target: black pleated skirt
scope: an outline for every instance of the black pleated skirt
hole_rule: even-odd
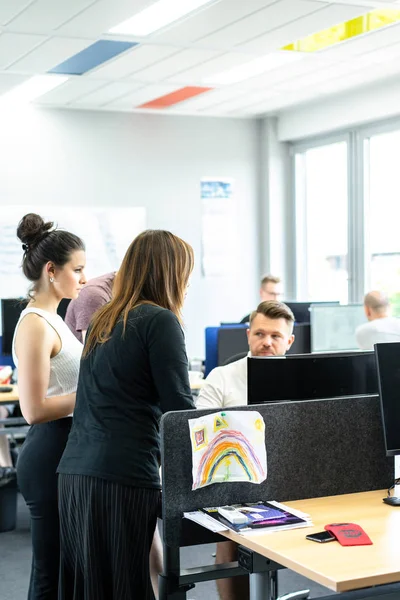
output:
[[[149,563],[149,554],[156,524],[160,495],[160,490],[137,488],[107,480],[89,476],[60,474],[58,483],[59,499],[61,555],[60,562],[59,600],[153,600],[154,596],[150,580]]]

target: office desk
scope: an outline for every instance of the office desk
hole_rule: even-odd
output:
[[[30,427],[26,422],[23,417],[9,417],[5,419],[0,419],[0,435],[13,435],[22,433],[25,434],[27,433]],[[17,404],[19,401],[18,388],[16,385],[12,385],[13,391],[5,393],[0,393],[0,404]],[[7,427],[3,427],[3,425],[7,425]]]
[[[13,387],[13,391],[11,392],[0,393],[0,404],[9,404],[18,403],[19,399],[18,392],[18,387],[15,385],[9,387]],[[3,384],[6,385],[8,384]]]
[[[360,493],[289,502],[287,504],[311,515],[313,527],[263,534],[241,535],[231,532],[220,532],[226,537],[336,592],[342,592],[400,581],[400,507],[392,507],[383,503],[381,499],[387,495],[387,490]],[[324,525],[336,522],[353,522],[359,524],[371,538],[373,545],[367,546],[343,547],[337,542],[321,544],[304,539],[306,534],[324,530]]]

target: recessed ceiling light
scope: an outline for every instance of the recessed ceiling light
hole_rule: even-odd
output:
[[[109,30],[109,33],[114,34],[126,35],[145,36],[175,21],[201,7],[214,1],[215,0],[158,0],[157,2],[116,26]]]
[[[291,63],[295,62],[303,57],[303,54],[283,51],[278,51],[266,55],[229,69],[220,73],[204,78],[204,82],[211,85],[220,84],[233,84],[256,76],[285,65]]]
[[[19,104],[25,104],[30,102],[52,90],[68,80],[68,76],[50,75],[39,75],[31,78],[0,96],[0,104],[14,105]]]

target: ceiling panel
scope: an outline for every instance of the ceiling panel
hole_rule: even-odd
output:
[[[324,85],[324,93],[326,94],[339,92],[349,88],[367,85],[374,81],[378,81],[384,78],[400,74],[400,61],[397,59],[393,59],[382,64],[378,64],[371,67],[361,69],[358,71],[352,74],[351,78],[337,78],[327,82]]]
[[[184,20],[175,25],[173,24],[166,30],[154,34],[151,38],[158,43],[174,43],[187,44],[203,38],[210,34],[227,26],[255,12],[276,1],[277,0],[220,0],[219,2],[207,7],[193,16],[189,16]]]
[[[14,19],[12,21],[10,25],[13,31],[19,31],[24,32],[28,31],[41,33],[46,32],[50,32],[64,23],[96,2],[98,0],[37,0],[27,8]]]
[[[217,56],[218,53],[215,51],[198,49],[187,49],[177,53],[170,57],[135,73],[134,77],[145,82],[154,82],[163,80],[175,75],[180,72],[205,62]]]
[[[4,69],[14,62],[28,53],[48,38],[46,36],[25,34],[17,34],[5,32],[6,33],[0,34],[0,69]]]
[[[168,79],[168,81],[175,83],[176,82],[190,82],[188,83],[202,82],[204,78],[231,68],[248,62],[252,57],[247,54],[241,53],[225,53],[196,67],[184,71]]]
[[[113,27],[133,16],[133,14],[142,10],[154,2],[154,0],[97,0],[96,3],[60,27],[57,33],[68,36],[87,37],[100,36],[106,33]],[[63,1],[68,2],[68,0]]]
[[[267,31],[274,29],[299,18],[323,8],[326,4],[314,1],[304,0],[280,0],[262,10],[239,21],[202,39],[201,42],[209,47],[221,48],[238,46],[253,39],[258,36],[262,35]]]
[[[100,107],[105,105],[130,93],[132,93],[141,87],[143,87],[143,85],[139,83],[133,84],[134,83],[117,82],[113,83],[109,83],[95,91],[83,96],[76,101],[72,102],[72,106],[80,107],[81,106],[91,106]]]
[[[22,83],[28,78],[22,75],[12,74],[8,74],[0,73],[0,96],[14,87]]]
[[[123,78],[144,68],[179,52],[179,48],[169,46],[149,45],[141,45],[136,47],[129,51],[124,53],[121,57],[107,63],[107,64],[92,71],[91,76],[111,79]]]
[[[108,108],[121,108],[136,107],[144,103],[170,93],[176,90],[177,86],[165,84],[159,84],[157,85],[152,85],[144,87],[141,89],[125,96],[112,102],[107,105]]]
[[[205,94],[193,98],[181,103],[175,110],[187,110],[192,112],[198,110],[203,110],[222,103],[223,102],[234,99],[245,94],[248,95],[242,90],[220,88],[220,89],[211,90]]]
[[[18,61],[12,64],[10,70],[18,72],[33,74],[40,72],[46,72],[85,48],[92,43],[90,40],[75,39],[69,38],[51,38]]]
[[[240,49],[255,53],[267,52],[273,50],[278,49],[287,44],[322,30],[333,25],[341,23],[368,11],[371,8],[356,6],[350,6],[338,4],[332,4],[321,9],[289,23],[282,27],[279,27],[252,40],[242,45]]]
[[[361,54],[399,41],[400,39],[400,24],[396,24],[358,37],[346,42],[331,47],[321,52],[320,54],[337,60],[345,59],[350,56]]]
[[[255,94],[250,94],[248,93],[232,99],[212,106],[212,110],[217,110],[226,113],[242,109],[250,105],[263,101],[269,100],[277,95],[275,91],[271,90],[266,90],[263,92],[259,92]]]
[[[68,81],[36,100],[35,103],[46,105],[59,105],[61,106],[66,105],[87,94],[105,85],[107,82],[96,81],[84,76],[71,77]]]
[[[8,23],[20,12],[25,8],[34,2],[36,0],[0,0],[0,25],[4,26]]]
[[[270,87],[283,81],[290,80],[294,78],[298,78],[308,74],[313,73],[319,70],[328,68],[334,63],[316,55],[310,55],[294,63],[266,72],[261,75],[246,80],[241,82],[241,85],[249,90],[264,89],[268,86]]]

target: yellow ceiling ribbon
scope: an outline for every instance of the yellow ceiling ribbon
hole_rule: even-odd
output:
[[[301,39],[283,47],[282,50],[297,52],[316,52],[337,44],[378,29],[391,25],[400,21],[400,10],[392,9],[377,9],[348,21],[321,31]]]

